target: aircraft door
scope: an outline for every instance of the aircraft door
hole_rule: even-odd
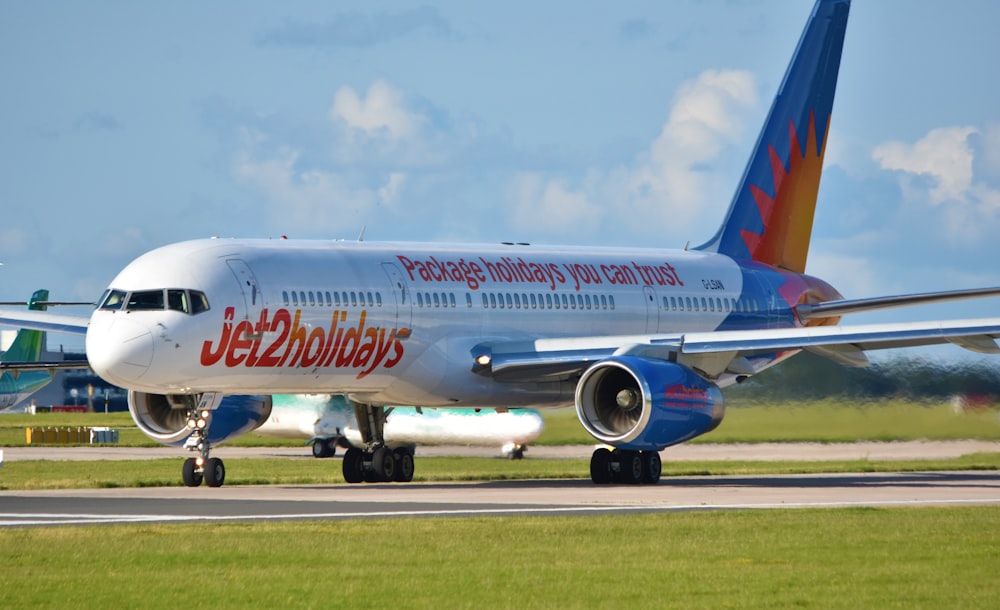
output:
[[[643,286],[643,293],[646,310],[646,333],[653,333],[658,332],[659,322],[659,309],[656,299],[655,292],[651,286]]]
[[[263,296],[257,279],[246,262],[240,259],[228,259],[226,262],[234,275],[242,291],[245,304],[245,318],[251,322],[255,322],[260,319],[260,315],[264,305],[263,300]]]
[[[754,271],[750,271],[744,274],[745,278],[749,277],[753,287],[748,292],[745,280],[744,293],[750,294],[754,305],[754,324],[760,328],[771,328],[779,326],[779,319],[771,313],[776,306],[775,294],[761,274]]]
[[[412,312],[412,298],[405,278],[394,263],[382,263],[382,268],[388,277],[396,303],[396,329],[409,329],[411,324]]]

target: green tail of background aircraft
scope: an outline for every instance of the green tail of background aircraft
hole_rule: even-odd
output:
[[[46,385],[52,380],[55,371],[21,370],[14,369],[4,370],[0,376],[0,411],[10,410]],[[16,363],[39,362],[45,345],[46,333],[42,331],[22,329],[17,332],[16,338],[0,359],[5,364]],[[45,311],[50,292],[43,289],[35,292],[28,303],[28,310]]]

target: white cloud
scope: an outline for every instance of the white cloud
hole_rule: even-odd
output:
[[[523,229],[545,228],[575,234],[582,229],[602,227],[606,219],[626,228],[646,235],[687,234],[702,215],[705,203],[720,196],[731,187],[731,176],[727,176],[725,190],[719,187],[720,177],[709,165],[718,158],[727,145],[739,137],[743,125],[738,111],[753,104],[756,98],[756,88],[752,74],[744,71],[709,70],[681,86],[675,98],[667,120],[658,136],[633,164],[609,171],[591,170],[579,186],[573,189],[558,179],[541,186],[538,176],[520,176],[516,202],[515,227]]]
[[[959,126],[934,129],[912,145],[893,140],[882,144],[873,149],[872,156],[883,169],[897,171],[905,200],[911,204],[923,204],[932,209],[952,238],[968,242],[994,232],[1000,222],[1000,126],[992,125],[982,130],[969,126]]]
[[[413,137],[425,120],[421,115],[408,111],[401,93],[384,80],[376,80],[368,89],[366,96],[362,98],[352,87],[346,86],[340,88],[335,94],[333,104],[329,112],[330,118],[335,122],[342,122],[352,130],[364,132],[365,136],[393,141],[403,140]]]
[[[399,172],[393,172],[388,176],[388,180],[385,185],[378,189],[377,195],[380,202],[386,204],[392,204],[396,203],[400,189],[401,189],[406,179],[406,174]]]
[[[407,109],[403,95],[384,80],[373,82],[363,98],[350,87],[340,87],[327,116],[337,126],[347,128],[331,130],[331,158],[306,161],[304,152],[296,147],[275,145],[267,133],[245,128],[242,134],[243,147],[236,155],[232,171],[238,181],[261,192],[270,205],[272,218],[282,227],[312,231],[342,231],[345,225],[363,224],[378,205],[393,206],[399,199],[407,182],[407,174],[385,167],[412,157],[409,151],[417,140],[418,131],[425,120],[422,116]],[[386,159],[381,170],[372,170],[371,158]]]
[[[514,187],[514,197],[518,204],[514,208],[512,221],[515,227],[540,230],[547,232],[591,232],[598,228],[601,221],[601,209],[583,192],[574,192],[569,189],[559,180],[546,180],[538,174],[526,173],[515,178]]]
[[[351,223],[361,222],[383,198],[380,193],[387,196],[397,189],[403,177],[396,175],[390,176],[383,185],[372,187],[356,183],[350,176],[327,171],[299,169],[297,152],[284,147],[269,158],[256,160],[248,150],[239,154],[233,168],[235,178],[261,191],[271,205],[271,214],[279,226],[307,230],[344,230],[345,215]]]
[[[689,238],[697,223],[706,223],[706,204],[729,200],[734,177],[718,162],[741,135],[742,112],[756,100],[754,79],[749,72],[709,70],[679,88],[660,133],[632,163],[615,168],[593,168],[580,174],[558,178],[529,169],[515,170],[505,191],[512,204],[501,222],[526,237],[563,234],[581,240],[613,226],[607,238],[612,243],[634,243],[634,235],[677,241]],[[412,204],[404,209],[397,202],[428,186],[400,168],[419,172],[427,168],[449,167],[468,158],[465,152],[477,150],[464,131],[436,127],[432,120],[387,81],[378,80],[362,94],[347,85],[337,91],[327,116],[332,121],[328,159],[294,146],[279,146],[264,132],[247,130],[233,166],[235,179],[265,195],[274,216],[283,226],[316,228],[341,226],[346,218],[351,223],[363,222],[375,208],[413,216]]]
[[[897,141],[892,141],[881,144],[874,149],[872,155],[883,169],[895,170],[930,177],[935,184],[929,191],[930,203],[937,204],[960,198],[970,185],[972,178],[972,164],[973,156],[968,144],[969,135],[975,132],[974,128],[965,126],[934,129],[913,145]]]

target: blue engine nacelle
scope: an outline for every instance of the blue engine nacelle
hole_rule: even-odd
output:
[[[154,440],[165,445],[182,446],[193,431],[188,425],[189,415],[198,404],[200,395],[163,395],[129,391],[128,402],[130,414],[141,431]],[[270,395],[234,395],[224,397],[220,405],[208,414],[208,443],[214,445],[254,430],[264,423],[271,414],[272,402]]]
[[[720,389],[688,368],[672,362],[640,357],[621,356],[605,359],[591,366],[581,377],[576,390],[576,408],[578,417],[587,431],[602,443],[625,449],[658,451],[668,446],[686,441],[716,428],[724,417],[724,402]]]

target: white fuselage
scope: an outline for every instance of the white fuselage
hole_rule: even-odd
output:
[[[428,406],[488,406],[571,405],[573,386],[562,382],[503,383],[472,373],[472,349],[483,342],[674,333],[717,329],[741,311],[738,326],[767,327],[775,296],[759,286],[743,286],[747,271],[727,256],[700,252],[629,249],[547,248],[519,245],[472,246],[388,243],[213,239],[184,242],[156,249],[135,260],[114,279],[108,291],[119,293],[95,309],[87,334],[87,353],[93,369],[108,381],[135,390],[159,393],[345,393],[373,404],[406,404]],[[166,305],[150,302],[158,290],[167,292]],[[205,300],[202,312],[190,304],[201,297]]]

